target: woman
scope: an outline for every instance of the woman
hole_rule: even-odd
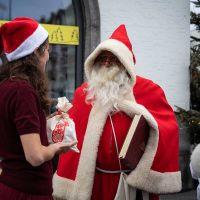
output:
[[[57,143],[48,145],[46,130],[46,117],[49,113],[50,101],[47,95],[47,85],[44,72],[46,63],[49,58],[49,53],[48,34],[46,30],[34,20],[26,17],[21,17],[13,20],[1,26],[0,31],[0,48],[2,63],[0,70],[0,121],[0,157],[2,157],[2,171],[0,177],[0,199],[9,200],[27,199],[36,200],[48,200],[52,199],[52,171],[51,160],[55,154],[62,153],[68,151],[70,147],[77,143],[76,141],[70,144]]]

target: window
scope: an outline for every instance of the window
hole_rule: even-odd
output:
[[[79,36],[80,40],[78,46],[74,45],[58,44],[51,44],[52,48],[52,52],[50,54],[50,59],[47,66],[47,73],[49,78],[50,86],[50,97],[56,98],[61,96],[65,96],[71,100],[73,96],[74,91],[77,86],[80,85],[83,79],[83,69],[82,57],[83,52],[81,44],[81,20],[80,12],[77,12],[79,2],[78,0],[38,0],[40,1],[32,0],[0,0],[0,20],[10,20],[16,17],[21,16],[27,16],[33,18],[41,23],[48,24],[54,24],[70,26],[80,26],[79,32]],[[79,17],[77,21],[77,16],[75,16],[75,13],[78,13]]]

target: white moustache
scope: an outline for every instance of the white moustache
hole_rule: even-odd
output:
[[[115,65],[107,67],[103,66],[97,66],[99,65],[95,66],[94,67],[91,73],[91,78],[88,83],[87,95],[86,100],[93,103],[97,102],[101,104],[103,106],[109,102],[113,102],[112,103],[115,108],[117,104],[116,102],[121,99],[124,98],[130,98],[132,90],[130,77],[129,78],[125,69]]]

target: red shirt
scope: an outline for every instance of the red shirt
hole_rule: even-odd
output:
[[[0,181],[8,186],[18,190],[22,192],[33,194],[44,195],[52,195],[52,170],[51,161],[46,162],[41,165],[37,167],[33,167],[31,164],[26,161],[23,149],[20,138],[20,135],[32,133],[39,133],[42,145],[48,146],[48,143],[46,131],[46,118],[44,113],[41,107],[38,97],[35,91],[31,85],[25,81],[15,79],[17,80],[7,80],[0,85],[0,153],[0,157],[3,157],[2,166],[3,170],[0,176]]]

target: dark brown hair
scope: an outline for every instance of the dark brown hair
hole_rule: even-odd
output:
[[[48,83],[46,75],[38,66],[39,62],[37,56],[33,53],[29,55],[14,61],[5,63],[0,69],[0,83],[5,80],[8,79],[12,78],[25,80],[33,86],[37,93],[43,110],[45,111],[46,115],[49,114],[50,104],[51,106],[51,101],[48,96]],[[38,49],[37,48],[38,53],[42,55],[44,52],[45,48],[47,48],[48,43],[48,39],[42,43]]]

